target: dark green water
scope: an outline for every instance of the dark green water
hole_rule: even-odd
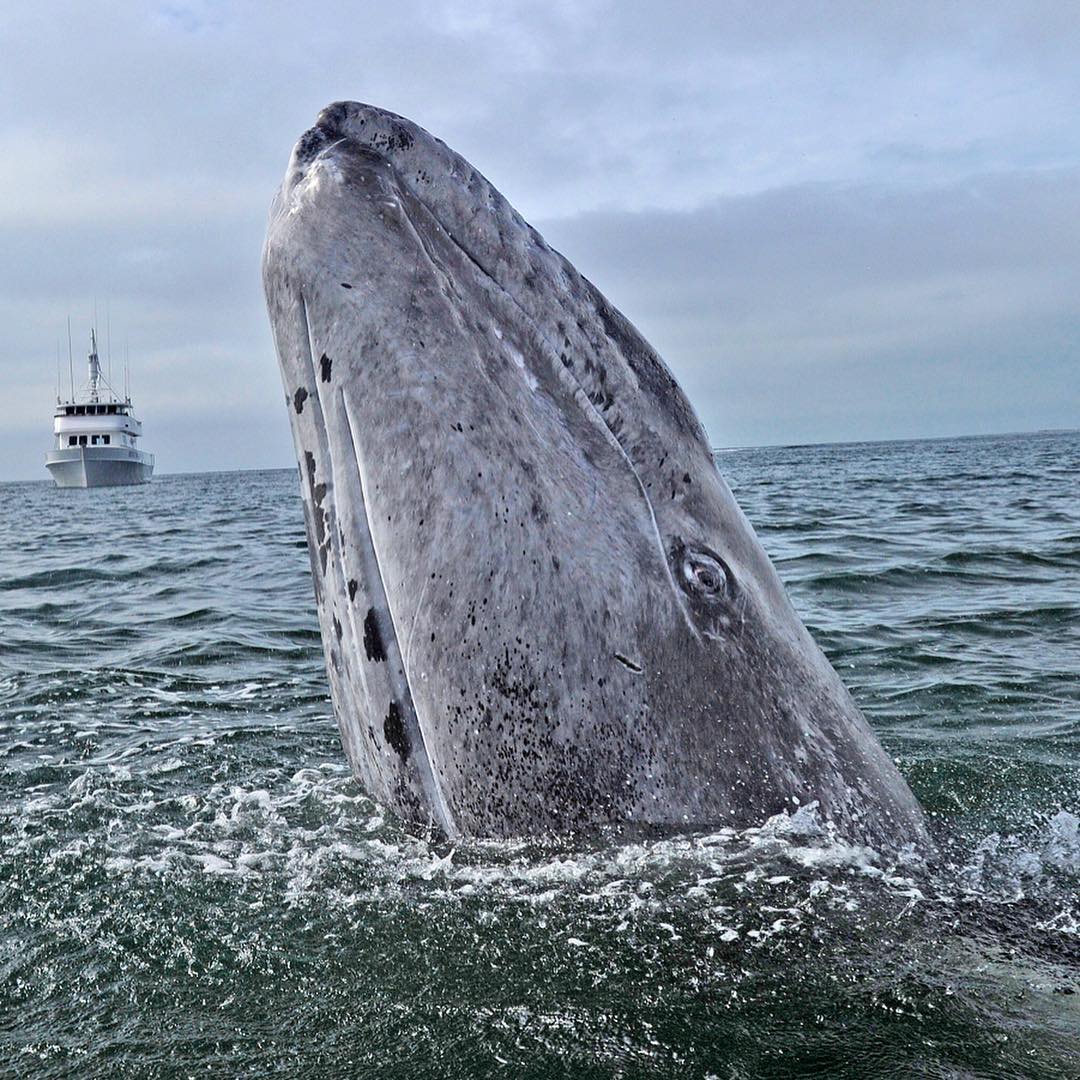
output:
[[[796,604],[931,814],[941,860],[888,862],[835,840],[807,811],[743,834],[725,832],[634,844],[547,842],[448,845],[413,835],[362,795],[346,772],[330,710],[294,472],[163,477],[147,489],[62,492],[45,485],[0,485],[0,1076],[745,1077],[1080,1077],[1080,434],[999,438],[758,450],[721,454],[720,465],[787,583]]]

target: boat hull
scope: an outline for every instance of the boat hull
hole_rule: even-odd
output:
[[[126,447],[73,447],[47,452],[46,464],[57,486],[63,488],[89,488],[143,484],[150,482],[154,465],[154,458],[152,454]]]

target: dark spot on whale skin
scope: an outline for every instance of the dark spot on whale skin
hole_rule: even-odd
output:
[[[402,720],[400,707],[396,702],[391,701],[383,726],[383,731],[386,741],[391,747],[403,760],[408,757],[411,749],[409,739]]]
[[[350,290],[354,287],[348,283],[342,282],[340,284],[342,288]]]
[[[314,506],[320,509],[328,486],[324,483],[315,483],[316,464],[314,457],[310,452],[305,452],[305,456],[310,490]],[[319,542],[322,543],[325,536],[325,528],[319,528]]]
[[[296,159],[299,164],[305,164],[311,161],[327,144],[327,133],[321,125],[310,129],[303,134],[297,144],[296,151]]]
[[[369,661],[382,662],[386,661],[386,654],[378,621],[378,616],[374,608],[369,609],[364,621],[364,635],[363,640],[366,656]]]
[[[342,637],[342,626],[336,615],[333,619],[333,628],[336,636],[340,641]]]
[[[614,399],[610,392],[602,388],[598,390],[590,390],[587,394],[588,399],[595,407],[601,411],[605,411],[611,407],[614,403]]]
[[[614,654],[616,660],[625,667],[636,674],[640,674],[644,671],[641,666],[618,652]]]
[[[391,134],[387,141],[387,149],[392,151],[397,149],[406,150],[412,146],[414,140],[410,131],[403,125],[397,122],[391,122]]]
[[[350,579],[348,583],[348,592],[350,601],[355,600],[356,593],[359,585],[355,579]]]
[[[302,413],[305,400],[309,397],[308,393],[306,389],[300,386],[295,393],[293,401],[295,410],[298,415]]]
[[[691,478],[689,473],[684,473],[683,478],[683,482],[687,484],[691,484]]]
[[[551,557],[551,561],[553,568],[556,572],[559,572],[561,568],[561,562],[557,556],[553,555]]]
[[[304,515],[306,539],[306,546],[308,550],[311,566],[313,587],[316,603],[321,605],[322,599],[322,592],[316,559],[318,549],[312,534],[312,520],[316,511],[304,503]]]
[[[332,360],[324,352],[320,358],[320,374],[322,382],[329,382],[331,378]]]
[[[326,483],[315,483],[316,463],[313,454],[309,451],[305,451],[305,462],[312,505],[312,519],[315,531],[315,535],[323,572],[327,571],[328,547],[326,535],[326,514],[321,505],[327,490]]]

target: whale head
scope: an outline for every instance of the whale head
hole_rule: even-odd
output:
[[[749,826],[811,802],[850,839],[893,846],[925,838],[925,824],[914,797],[790,603],[776,572],[717,469],[705,432],[671,372],[635,328],[464,159],[410,121],[366,104],[332,104],[297,144],[272,209],[264,253],[264,284],[297,452],[313,572],[334,708],[351,767],[371,793],[408,818],[433,822],[450,834],[502,836],[627,824],[679,829],[715,825]]]

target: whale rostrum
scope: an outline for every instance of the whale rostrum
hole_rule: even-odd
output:
[[[771,815],[813,802],[847,839],[893,847],[925,839],[924,816],[907,785],[796,614],[771,563],[718,471],[704,430],[669,369],[626,318],[534,230],[474,167],[416,124],[372,106],[349,102],[330,105],[297,143],[271,211],[263,264],[265,290],[297,453],[314,583],[334,709],[351,769],[369,793],[408,819],[433,823],[450,835],[505,836],[583,830],[619,823],[668,829],[759,825]]]

